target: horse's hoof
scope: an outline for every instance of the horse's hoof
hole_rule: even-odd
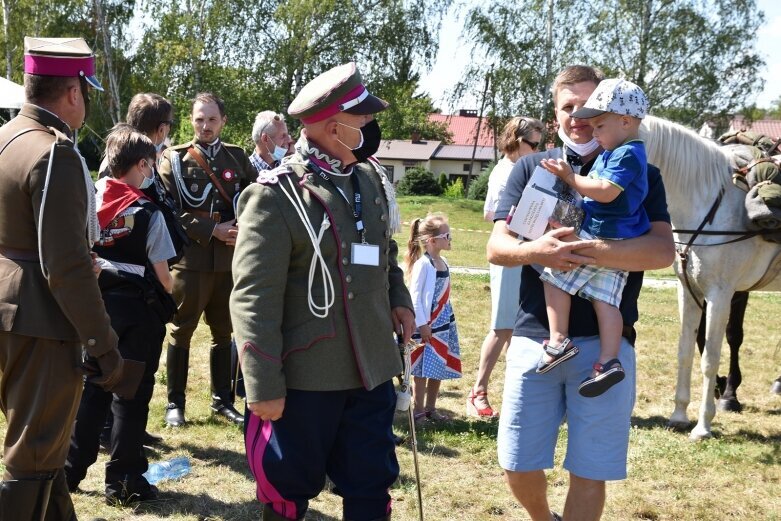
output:
[[[691,426],[691,422],[687,420],[688,421],[673,420],[669,420],[667,424],[667,428],[674,431],[679,432],[683,432],[688,430]]]
[[[695,427],[690,434],[689,437],[690,440],[696,442],[701,441],[712,438],[713,436],[711,432],[706,430]]]
[[[741,413],[743,407],[741,403],[736,399],[722,398],[718,400],[717,408],[719,411],[728,412]]]
[[[778,380],[775,380],[772,386],[770,391],[772,394],[781,395],[781,379],[776,379]]]

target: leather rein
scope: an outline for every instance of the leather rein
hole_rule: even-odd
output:
[[[712,223],[716,213],[722,201],[726,189],[722,187],[713,204],[699,225],[696,230],[684,229],[672,229],[674,233],[691,235],[690,239],[686,242],[674,241],[678,245],[685,245],[682,249],[678,249],[677,252],[681,264],[681,268],[685,284],[690,294],[697,304],[701,311],[705,310],[704,300],[702,301],[696,296],[692,287],[688,274],[689,253],[692,246],[719,246],[743,241],[754,237],[758,235],[762,235],[762,231],[733,231],[703,230],[706,225]],[[737,238],[716,243],[706,244],[695,244],[694,242],[699,235],[704,235],[737,236]]]

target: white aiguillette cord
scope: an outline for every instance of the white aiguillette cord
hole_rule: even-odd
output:
[[[291,192],[286,189],[280,181],[279,187],[292,204],[305,228],[312,244],[314,252],[310,265],[308,281],[308,303],[310,311],[316,318],[326,318],[330,309],[334,304],[335,294],[333,279],[320,249],[320,244],[325,232],[331,225],[328,215],[324,213],[319,232],[316,232],[306,212],[306,208],[297,191],[290,175],[284,176],[290,186]],[[323,289],[323,304],[319,305],[315,302],[312,290],[318,264],[322,273]]]

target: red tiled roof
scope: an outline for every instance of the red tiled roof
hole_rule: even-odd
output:
[[[775,120],[767,119],[754,121],[750,124],[746,124],[745,120],[737,118],[731,121],[730,126],[730,130],[748,130],[769,136],[773,139],[777,139],[781,138],[781,120]]]
[[[429,121],[436,122],[445,123],[452,134],[454,145],[474,145],[478,122],[481,118],[455,115],[428,114]],[[487,118],[483,118],[483,122],[480,126],[480,136],[478,140],[478,146],[494,147],[494,139]]]

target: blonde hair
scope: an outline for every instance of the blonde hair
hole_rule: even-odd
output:
[[[411,225],[407,251],[404,258],[404,264],[405,274],[408,279],[411,274],[412,269],[416,261],[421,257],[423,249],[422,244],[438,234],[441,226],[448,223],[446,215],[439,213],[432,213],[423,218],[416,218]]]
[[[530,141],[533,134],[538,131],[544,137],[545,131],[543,124],[538,120],[534,118],[521,116],[518,116],[511,119],[504,127],[497,141],[497,148],[505,155],[515,152],[520,148],[519,140],[525,139]]]

